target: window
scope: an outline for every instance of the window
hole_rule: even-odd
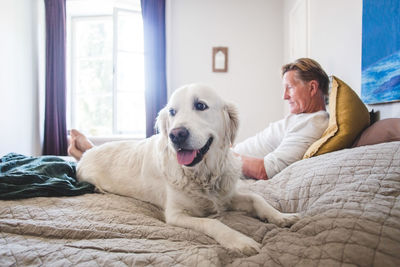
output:
[[[76,128],[93,137],[99,136],[104,137],[119,135],[141,138],[145,138],[144,74],[143,29],[141,13],[137,5],[125,6],[129,2],[138,2],[123,0],[124,6],[117,5],[119,1],[68,0],[67,5],[67,12],[69,33],[67,37],[68,49],[68,100],[69,128]]]

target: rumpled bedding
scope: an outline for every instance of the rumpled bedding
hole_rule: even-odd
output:
[[[302,219],[290,228],[280,228],[272,224],[263,222],[239,212],[228,212],[214,216],[222,222],[262,243],[261,252],[249,257],[237,252],[226,249],[204,234],[191,230],[165,224],[162,211],[153,205],[131,198],[108,194],[88,194],[71,197],[41,197],[19,200],[0,201],[0,266],[197,266],[400,266],[400,141],[343,150],[300,161],[290,166],[268,181],[246,181],[241,189],[257,192],[275,207],[284,212],[300,212]]]
[[[55,156],[30,157],[15,153],[10,153],[0,158],[0,199],[17,199],[44,196],[74,196],[94,192],[94,186],[85,182],[77,182],[76,177],[76,163],[67,161]]]

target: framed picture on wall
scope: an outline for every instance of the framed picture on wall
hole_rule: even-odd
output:
[[[399,29],[400,19],[400,1],[396,0],[387,0],[383,1],[369,0],[363,0],[362,37],[362,80],[361,97],[364,102],[368,104],[374,104],[400,101],[400,33]]]
[[[213,72],[227,72],[228,70],[228,47],[213,47],[212,52],[212,68]]]

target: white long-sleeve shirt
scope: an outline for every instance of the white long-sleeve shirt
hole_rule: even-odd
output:
[[[321,137],[328,125],[329,119],[329,114],[325,111],[319,111],[314,113],[290,114],[283,119],[279,121],[271,123],[266,129],[236,145],[233,148],[236,153],[252,157],[264,158],[264,166],[269,179],[275,175],[294,162],[300,160],[310,145]]]

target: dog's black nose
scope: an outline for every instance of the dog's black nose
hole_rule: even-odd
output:
[[[172,129],[169,135],[169,137],[173,143],[177,145],[181,145],[186,141],[189,136],[189,132],[186,128],[182,127],[177,128],[173,129]]]

